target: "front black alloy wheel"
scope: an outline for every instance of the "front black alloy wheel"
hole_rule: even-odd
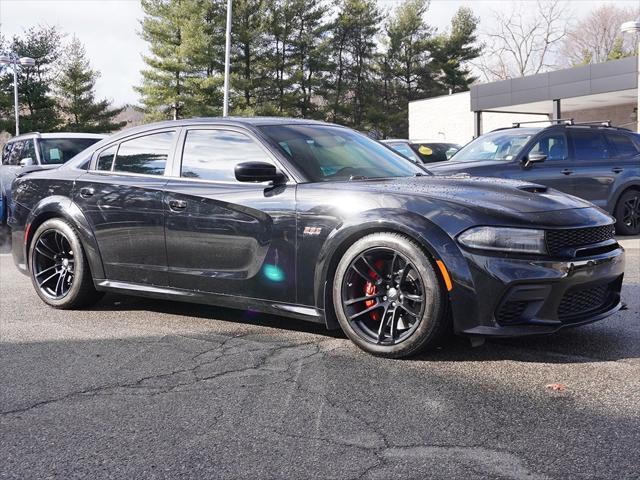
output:
[[[617,220],[616,227],[617,232],[624,235],[635,235],[640,234],[640,191],[635,190],[631,190],[624,193],[619,200],[614,214]]]
[[[78,236],[76,232],[71,225],[62,219],[55,218],[46,221],[36,230],[30,244],[29,253],[31,279],[37,293],[42,300],[53,307],[64,309],[77,308],[91,304],[98,300],[103,295],[95,290],[88,263]]]
[[[404,357],[418,352],[436,341],[443,333],[446,325],[444,293],[431,263],[421,248],[410,239],[394,233],[376,233],[359,240],[347,251],[337,267],[333,290],[335,310],[343,330],[356,344],[365,350],[378,355],[390,357]]]

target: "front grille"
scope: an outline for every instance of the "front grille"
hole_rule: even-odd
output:
[[[525,301],[504,301],[496,314],[496,319],[499,323],[504,325],[516,323],[520,321],[525,310],[529,302]]]
[[[601,285],[584,288],[574,288],[565,293],[558,308],[558,318],[561,320],[567,320],[579,315],[583,315],[598,311],[609,304],[611,300],[612,284]]]
[[[596,244],[614,238],[614,224],[602,226],[576,229],[548,230],[546,233],[546,243],[549,254],[554,255],[560,254],[564,249],[569,248],[582,247]]]

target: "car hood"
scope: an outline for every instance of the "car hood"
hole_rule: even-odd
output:
[[[543,186],[523,181],[481,177],[472,177],[465,175],[456,175],[452,176],[428,176],[412,178],[400,178],[349,182],[347,185],[355,190],[360,189],[371,190],[381,194],[396,194],[442,200],[470,208],[515,213],[533,213],[594,207],[589,202]]]
[[[458,172],[463,172],[472,171],[477,168],[499,166],[504,167],[508,162],[496,160],[480,160],[476,161],[463,162],[447,161],[434,164],[430,164],[427,166],[428,170],[436,175],[446,175]]]

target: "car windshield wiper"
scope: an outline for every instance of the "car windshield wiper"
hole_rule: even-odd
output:
[[[351,175],[348,180],[348,181],[359,180],[365,180],[369,178],[363,175]]]

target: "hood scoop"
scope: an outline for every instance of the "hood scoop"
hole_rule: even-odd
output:
[[[546,186],[538,185],[523,185],[517,187],[519,190],[531,193],[545,193],[549,190]]]

